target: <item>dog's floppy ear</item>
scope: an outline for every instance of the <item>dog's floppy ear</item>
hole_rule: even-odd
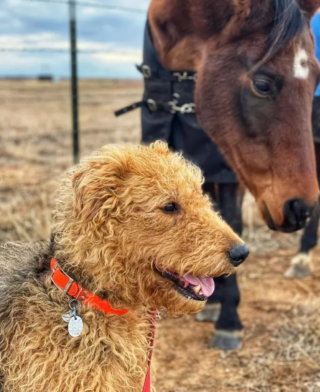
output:
[[[119,213],[119,201],[118,194],[120,191],[120,187],[126,175],[126,165],[119,156],[118,159],[114,157],[109,159],[98,157],[90,157],[85,164],[75,172],[72,178],[72,183],[74,202],[73,204],[78,218],[87,221],[98,219],[103,223],[108,218],[117,216]]]
[[[93,184],[91,184],[87,174],[85,170],[83,171],[79,171],[75,173],[72,179],[73,190],[74,200],[74,207],[79,218],[80,215],[83,220],[87,221],[91,220],[97,215],[105,200],[105,198],[103,199],[94,194]]]

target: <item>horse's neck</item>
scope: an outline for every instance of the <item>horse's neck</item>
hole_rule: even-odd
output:
[[[172,70],[189,70],[197,71],[197,64],[204,48],[204,43],[207,39],[217,36],[227,21],[233,15],[233,0],[205,0],[194,2],[187,0],[153,0],[150,6],[148,19],[155,48],[162,64],[166,68]]]
[[[180,71],[178,70],[185,71],[185,70],[192,71],[197,71],[197,66],[198,60],[202,53],[201,48],[202,48],[201,44],[196,37],[188,37],[178,42],[172,49],[165,53],[160,50],[156,48],[160,58],[161,63],[166,69]]]
[[[216,44],[222,46],[244,36],[249,35],[256,30],[257,20],[261,24],[260,28],[269,25],[274,15],[274,0],[174,0],[152,0],[148,14],[148,18],[154,45],[163,66],[171,70],[197,70],[201,63],[202,55],[206,51],[207,43],[210,42],[210,51]],[[314,2],[320,5],[320,0],[298,0],[302,2]]]

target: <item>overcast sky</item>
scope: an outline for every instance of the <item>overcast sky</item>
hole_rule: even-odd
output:
[[[106,49],[113,53],[79,54],[79,77],[135,78],[140,76],[135,69],[134,64],[141,62],[142,51],[143,33],[147,10],[150,0],[78,0],[88,3],[98,3],[142,9],[144,13],[123,12],[114,10],[78,6],[77,14],[78,18],[78,31],[79,49]],[[57,4],[27,0],[0,0],[0,50],[4,48],[41,48],[46,47],[60,49],[69,48],[68,7],[64,4]],[[47,73],[52,73],[57,77],[69,77],[70,71],[70,61],[68,53],[19,53],[1,52],[0,76],[21,75],[36,75],[42,72]],[[124,54],[116,52],[126,52]]]

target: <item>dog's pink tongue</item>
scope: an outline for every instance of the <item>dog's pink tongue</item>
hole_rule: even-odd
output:
[[[198,278],[188,274],[184,276],[184,279],[189,283],[195,286],[201,285],[201,290],[204,296],[208,297],[212,295],[215,289],[215,284],[213,278],[203,277]]]

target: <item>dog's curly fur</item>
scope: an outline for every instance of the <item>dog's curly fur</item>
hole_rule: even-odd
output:
[[[106,146],[85,160],[70,174],[63,184],[57,203],[51,244],[8,244],[0,248],[0,389],[4,392],[90,392],[141,392],[147,368],[150,326],[149,311],[154,308],[172,315],[197,312],[202,309],[204,303],[188,299],[177,292],[172,283],[154,272],[153,266],[174,270],[182,276],[187,273],[197,276],[216,276],[235,272],[225,253],[234,245],[242,242],[213,210],[208,199],[201,191],[202,176],[199,169],[188,163],[179,155],[170,153],[166,145],[159,142],[148,147],[138,146]],[[79,312],[84,321],[84,331],[79,338],[71,338],[61,317],[68,309],[68,298],[51,283],[49,262],[53,254],[65,271],[84,287],[109,300],[115,308],[126,308],[130,311],[124,316],[105,314],[83,305]],[[181,206],[176,214],[165,214],[162,208],[171,201]]]

